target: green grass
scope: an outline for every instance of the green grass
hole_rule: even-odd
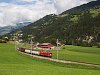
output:
[[[0,44],[0,75],[100,75],[100,67],[92,67],[80,65],[68,64],[58,63],[46,60],[39,59],[30,57],[31,56],[28,56],[21,54],[16,51],[15,50],[14,45],[10,44]]]
[[[96,64],[100,64],[100,48],[87,47],[75,46],[66,46],[62,48],[61,49],[59,52],[59,59],[66,60],[76,61],[80,62],[91,63]],[[53,52],[53,58],[56,58],[56,53],[57,51],[56,50],[51,52]]]
[[[74,15],[73,19],[72,17],[71,20],[72,21],[75,23],[77,23],[79,19],[78,17],[80,16]]]
[[[94,17],[98,15],[100,11],[100,8],[96,9],[91,9],[90,12],[92,15]]]

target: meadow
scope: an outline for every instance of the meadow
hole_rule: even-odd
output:
[[[15,49],[14,45],[10,44],[0,44],[0,75],[100,75],[100,67],[95,67],[80,65],[70,64],[66,64],[54,62],[46,60],[35,58],[33,58],[29,56],[18,53]],[[99,55],[98,52],[97,55]],[[69,50],[70,52],[70,49]]]
[[[84,47],[78,46],[66,45],[68,46],[61,47],[61,48],[58,52],[59,56],[59,59],[65,60],[69,60],[74,61],[87,63],[96,64],[100,64],[100,48],[90,47]],[[53,58],[56,58],[57,56],[56,57],[57,51],[55,50],[51,52],[53,52]]]

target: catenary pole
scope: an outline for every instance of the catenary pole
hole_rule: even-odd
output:
[[[32,41],[33,37],[32,36],[31,41],[31,48],[30,52],[32,55],[33,43],[33,39]]]
[[[56,44],[57,42],[57,61],[58,59],[58,38]]]

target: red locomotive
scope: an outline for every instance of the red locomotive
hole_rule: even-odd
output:
[[[50,52],[39,51],[40,55],[47,57],[52,57],[52,53]]]

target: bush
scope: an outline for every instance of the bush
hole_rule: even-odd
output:
[[[1,40],[0,38],[0,43],[8,43],[4,40]]]

